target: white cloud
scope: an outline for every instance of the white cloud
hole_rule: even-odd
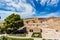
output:
[[[26,0],[2,0],[2,2],[0,2],[1,4],[0,8],[1,7],[3,7],[9,10],[9,9],[12,11],[16,11],[20,12],[25,10],[27,5],[28,7],[31,6],[32,7],[30,4],[26,3]],[[25,7],[25,5],[26,5],[26,6]],[[11,8],[12,9],[10,9],[10,8]]]
[[[6,7],[3,7],[8,10],[11,10],[11,11],[2,11],[0,10],[0,13],[3,14],[3,16],[6,16],[3,19],[6,18],[8,15],[11,15],[9,13],[17,13],[17,14],[21,15],[22,18],[28,18],[28,17],[32,17],[33,14],[35,14],[35,11],[34,12],[32,6],[29,4],[27,4],[25,0],[20,0],[18,1],[18,0],[13,1],[13,0],[4,0],[7,3],[3,5],[6,5]],[[1,5],[0,7],[2,7]],[[3,13],[5,13],[5,15]],[[18,11],[18,12],[15,12]],[[3,0],[2,0],[3,1]],[[2,5],[2,4],[1,4]]]
[[[60,12],[56,11],[58,12],[54,12],[46,15],[51,17],[52,16],[59,17],[60,15],[59,16]]]
[[[40,4],[44,6],[47,1],[48,0],[41,0]]]
[[[57,6],[57,2],[58,4],[59,0],[41,0],[40,4],[44,6],[46,2],[47,4],[45,5],[49,6]]]
[[[56,17],[57,16],[56,13],[49,13],[51,14],[47,14],[46,17],[54,17],[52,16]]]
[[[1,21],[2,20],[3,20],[8,16],[14,12],[6,11],[2,11],[0,10]]]
[[[51,0],[51,2],[47,5],[57,6],[57,3],[60,1],[58,0]]]
[[[2,20],[6,18],[8,16],[13,13],[18,14],[23,18],[29,18],[33,16],[33,14],[35,14],[34,10],[33,12],[30,6],[28,6],[30,7],[26,6],[26,10],[23,12],[17,12],[5,11],[1,11],[0,9],[0,15],[2,18]]]
[[[11,0],[4,0],[7,2],[13,1]]]
[[[36,17],[43,18],[54,17],[60,17],[59,14],[59,12],[56,12],[48,14],[42,16],[38,16]]]

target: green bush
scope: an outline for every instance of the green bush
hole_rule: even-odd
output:
[[[2,35],[1,40],[8,40],[7,37],[3,36]]]
[[[45,40],[47,39],[42,39]]]
[[[32,37],[42,38],[42,36],[40,32],[34,32],[32,35]]]

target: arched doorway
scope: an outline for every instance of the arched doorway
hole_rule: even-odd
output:
[[[40,29],[40,32],[42,32],[42,29]]]
[[[33,30],[31,29],[28,31],[33,32]]]

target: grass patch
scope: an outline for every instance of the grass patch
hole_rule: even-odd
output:
[[[0,39],[1,40],[1,36]]]
[[[2,36],[1,38],[0,36],[1,39],[0,40],[35,40],[32,38],[12,38],[4,36]]]
[[[11,36],[17,36],[22,37],[26,37],[26,33],[22,34],[8,34]]]
[[[11,40],[33,40],[35,39],[29,38],[8,38]]]
[[[51,39],[42,39],[45,40],[53,40]]]
[[[42,36],[40,32],[33,32],[32,37],[41,38],[42,38]]]

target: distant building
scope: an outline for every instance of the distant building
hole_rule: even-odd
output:
[[[53,29],[57,31],[60,31],[60,18],[59,17],[55,17],[45,18],[40,18],[34,17],[36,18],[30,18],[24,19],[24,25],[25,25],[28,32],[42,32],[42,28],[49,28]]]

